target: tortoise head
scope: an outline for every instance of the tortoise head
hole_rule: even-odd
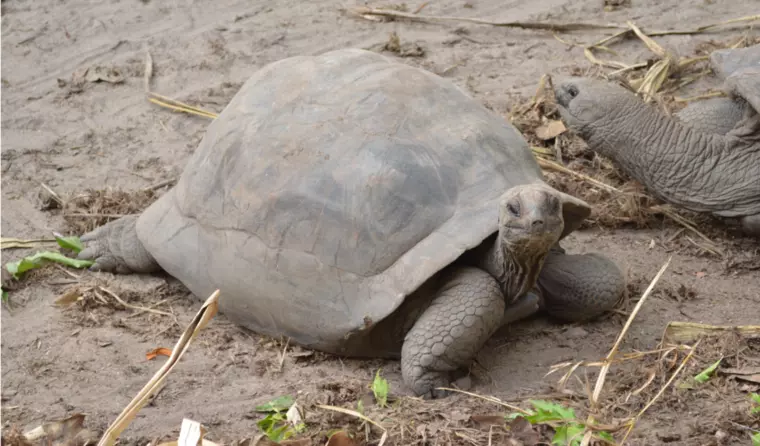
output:
[[[538,256],[546,253],[560,238],[564,229],[563,207],[559,195],[549,188],[539,184],[527,184],[513,187],[504,193],[499,201],[499,240],[512,255]]]
[[[574,207],[575,199],[543,184],[528,184],[512,187],[502,195],[499,204],[499,229],[496,249],[499,254],[496,258],[501,262],[497,269],[502,273],[499,280],[506,299],[512,301],[527,292],[534,286],[549,250],[565,235],[576,228],[579,220],[573,212],[580,211],[579,216],[584,214],[583,202],[578,201],[580,207]]]

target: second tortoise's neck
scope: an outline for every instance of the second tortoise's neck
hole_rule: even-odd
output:
[[[643,102],[631,100],[624,108],[626,116],[611,116],[593,127],[593,131],[587,131],[585,138],[591,149],[612,159],[623,171],[646,187],[652,194],[665,201],[695,211],[716,211],[732,208],[736,205],[726,191],[737,191],[738,202],[747,194],[741,191],[757,191],[757,175],[760,171],[760,149],[757,143],[752,144],[741,138],[704,132],[687,125]],[[738,170],[742,174],[730,175],[731,170]]]

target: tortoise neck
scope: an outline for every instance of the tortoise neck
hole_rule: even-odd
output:
[[[500,231],[489,248],[483,266],[499,283],[506,302],[510,303],[530,291],[535,284],[545,258],[546,254],[519,246],[508,244]]]

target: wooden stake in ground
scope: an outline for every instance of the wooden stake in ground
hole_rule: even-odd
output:
[[[113,446],[119,436],[129,425],[141,408],[148,402],[149,398],[162,387],[168,375],[188,348],[191,342],[216,314],[218,310],[218,299],[220,291],[216,290],[206,301],[191,322],[176,344],[170,357],[164,365],[143,388],[108,428],[99,442],[97,446]]]

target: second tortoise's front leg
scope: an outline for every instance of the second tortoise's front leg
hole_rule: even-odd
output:
[[[108,223],[82,236],[81,241],[85,244],[86,248],[78,254],[78,259],[96,261],[91,270],[128,274],[126,273],[148,273],[160,271],[160,267],[138,238],[136,226],[139,215],[128,215]]]
[[[592,319],[607,311],[612,310],[625,294],[626,284],[625,276],[617,265],[610,259],[596,253],[577,255],[569,255],[558,245],[549,252],[538,278],[537,287],[542,297],[542,306],[549,315],[568,322],[579,322]]]
[[[451,372],[468,366],[485,343],[501,325],[504,315],[505,301],[497,281],[485,271],[470,267],[455,266],[443,271],[442,283],[430,305],[421,315],[405,337],[401,353],[401,368],[404,381],[416,394],[425,398],[437,398],[446,396],[448,392],[435,389],[450,386]]]

